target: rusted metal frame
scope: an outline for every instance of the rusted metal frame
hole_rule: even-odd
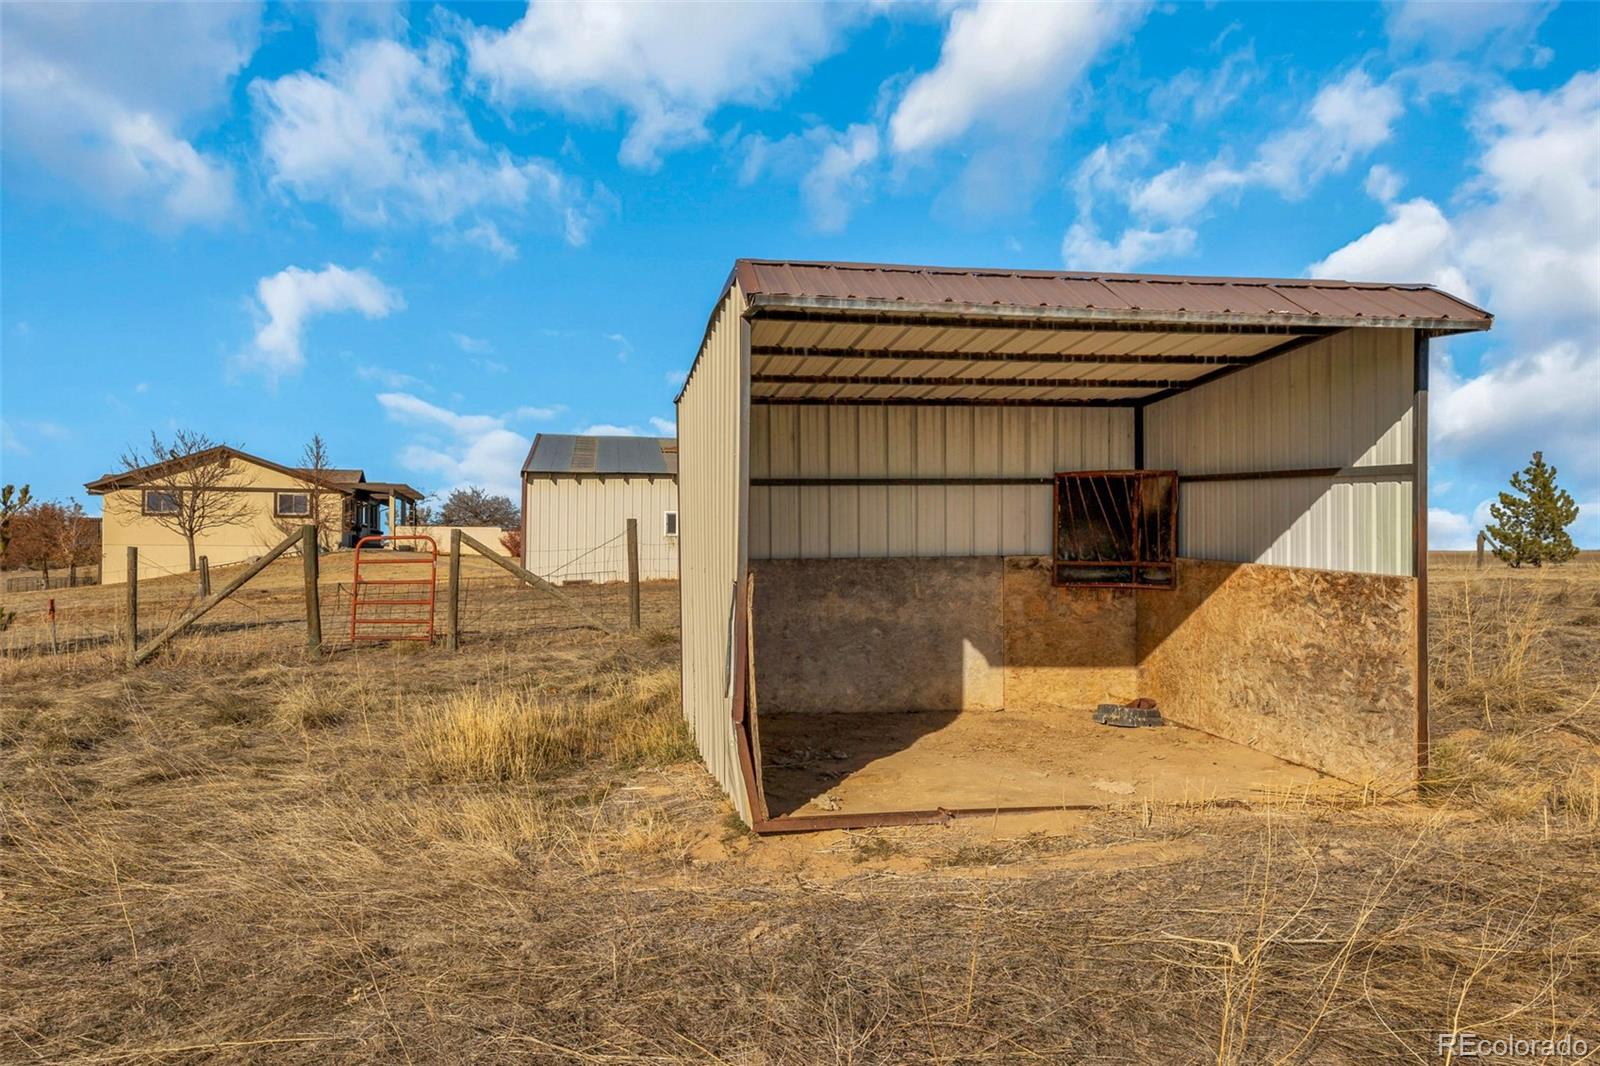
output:
[[[1181,479],[1187,483],[1198,483],[1290,479],[1330,479],[1343,480],[1409,478],[1414,474],[1413,466],[1409,464],[1384,465],[1231,472],[1206,474],[1184,474]]]
[[[1430,733],[1429,694],[1427,565],[1428,561],[1428,457],[1427,438],[1429,375],[1429,334],[1419,330],[1413,334],[1413,490],[1414,502],[1413,525],[1413,564],[1416,583],[1416,759],[1418,784],[1429,769],[1431,740]]]
[[[780,834],[835,830],[865,829],[948,823],[957,819],[1000,815],[1103,810],[1108,809],[1105,805],[1087,804],[1049,804],[960,808],[936,808],[920,810],[828,814],[824,815],[791,815],[765,819],[754,828],[761,834]]]
[[[1156,379],[993,377],[950,376],[940,377],[909,375],[845,376],[822,374],[753,373],[750,379],[753,385],[820,384],[844,384],[862,386],[899,387],[1024,388],[1054,389],[1073,388],[1169,389],[1186,387],[1188,379]]]
[[[838,360],[875,361],[942,361],[980,363],[1070,365],[1074,364],[1208,366],[1247,365],[1257,357],[1250,355],[1226,355],[1180,354],[1156,355],[1002,352],[948,350],[868,349],[771,345],[759,345],[752,348],[752,356],[758,358],[826,358]],[[1040,332],[1062,332],[1058,329]]]
[[[1246,363],[1227,366],[1192,380],[1181,389],[1169,389],[1140,399],[1135,402],[1144,407],[1224,378],[1230,375],[1290,353],[1316,342],[1346,331],[1342,328],[1334,328],[1319,333],[1297,336],[1254,357]]]
[[[1176,584],[1153,586],[1138,580],[1140,570],[1161,570],[1176,576],[1177,540],[1177,502],[1178,476],[1176,471],[1119,470],[1102,471],[1058,472],[1054,477],[1054,521],[1051,581],[1054,587],[1091,588],[1174,588]],[[1073,517],[1071,486],[1086,483],[1094,493],[1093,499],[1109,529],[1113,524],[1098,489],[1103,481],[1109,494],[1111,478],[1125,479],[1133,487],[1129,510],[1133,523],[1131,541],[1133,559],[1129,560],[1111,560],[1063,559],[1059,557],[1062,509],[1064,505],[1069,519]],[[1172,519],[1167,532],[1169,559],[1143,559],[1143,483],[1156,478],[1168,478],[1169,513]],[[1059,567],[1096,568],[1126,564],[1134,573],[1132,582],[1062,582],[1058,579]],[[1089,499],[1088,492],[1081,492],[1086,505]],[[1071,546],[1077,551],[1075,541]]]
[[[350,640],[353,646],[359,641],[408,640],[422,641],[431,644],[435,635],[438,545],[434,538],[426,534],[390,534],[367,535],[356,541],[352,569]],[[391,550],[382,556],[365,560],[368,566],[418,565],[425,564],[430,567],[428,579],[371,579],[362,577],[363,548],[369,545],[381,547],[385,541],[391,542]],[[427,600],[364,599],[361,594],[362,587],[375,584],[427,585],[429,593]],[[388,619],[359,618],[359,609],[362,605],[379,606],[427,605],[430,609],[427,618]],[[383,625],[424,625],[428,625],[426,634],[411,634],[387,637],[359,633],[358,626]],[[394,541],[420,542],[426,545],[426,555],[421,550],[403,554],[392,548]]]
[[[929,477],[869,476],[865,477],[756,477],[750,479],[750,485],[758,487],[846,487],[869,486],[1031,486],[1051,484],[1053,479],[1047,476],[1035,477]]]
[[[1037,399],[908,398],[904,397],[884,398],[860,397],[799,397],[751,396],[751,403],[772,406],[861,406],[972,407],[1025,407],[1040,408],[1063,407],[1130,407],[1142,402],[1142,398],[1107,399],[1085,398],[1041,400]]]
[[[947,312],[883,311],[862,307],[806,306],[774,306],[758,294],[744,315],[752,321],[920,326],[975,329],[1028,329],[1067,332],[1174,333],[1213,335],[1328,335],[1346,327],[1296,323],[1244,323],[1201,320],[1177,314],[1156,321],[1148,318],[1129,320],[1118,316],[1148,314],[1140,311],[1064,308],[1057,314],[1042,314],[1024,309],[997,306]]]

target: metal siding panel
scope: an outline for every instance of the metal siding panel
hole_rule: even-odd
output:
[[[741,336],[744,331],[739,312],[743,298],[735,284],[718,310],[694,369],[679,401],[681,620],[684,710],[704,761],[745,821],[751,821],[751,808],[737,758],[729,683],[729,616],[744,563],[746,524],[741,506],[747,469],[745,402],[746,377]]]

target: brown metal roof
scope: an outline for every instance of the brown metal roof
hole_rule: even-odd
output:
[[[1458,332],[1488,329],[1493,322],[1490,313],[1428,285],[1371,283],[1316,279],[1244,278],[950,268],[905,265],[739,259],[733,274],[751,306],[793,306],[843,310],[905,310],[926,313],[1047,312],[1052,316],[1128,320],[1392,326]]]

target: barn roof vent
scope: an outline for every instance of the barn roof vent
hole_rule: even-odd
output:
[[[569,469],[574,472],[593,472],[596,468],[598,449],[598,443],[595,437],[589,436],[579,436],[574,440],[572,456]]]

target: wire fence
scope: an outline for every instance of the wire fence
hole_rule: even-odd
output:
[[[33,573],[4,575],[0,589],[7,593],[16,593],[52,589],[72,588],[98,584],[98,566],[78,567],[75,572],[68,570],[61,570],[46,577],[42,574]]]
[[[558,586],[559,596],[526,583],[470,550],[463,552],[458,606],[461,644],[525,640],[550,631],[596,624],[620,631],[629,628],[630,596],[627,580],[593,580],[579,567],[540,575]],[[7,594],[0,604],[0,614],[13,616],[0,635],[0,656],[11,658],[70,654],[98,649],[120,657],[127,648],[127,585],[113,584]],[[277,560],[176,637],[170,648],[246,654],[304,648],[308,622],[301,557],[291,554]],[[203,601],[198,573],[150,573],[143,559],[137,593],[138,640],[142,646]],[[318,601],[324,650],[339,651],[351,648],[352,552],[334,552],[319,557]],[[645,580],[640,582],[641,622],[645,629],[676,629],[679,620],[677,580]],[[450,559],[441,555],[437,562],[433,625],[436,645],[442,649],[447,635]],[[361,617],[427,617],[428,607],[411,603],[377,606],[370,587],[364,589]],[[211,588],[218,591],[244,568],[240,565],[210,569]],[[427,632],[425,625],[394,625],[393,637]],[[391,599],[417,599],[414,588]],[[363,625],[359,632],[370,635],[374,628]]]

